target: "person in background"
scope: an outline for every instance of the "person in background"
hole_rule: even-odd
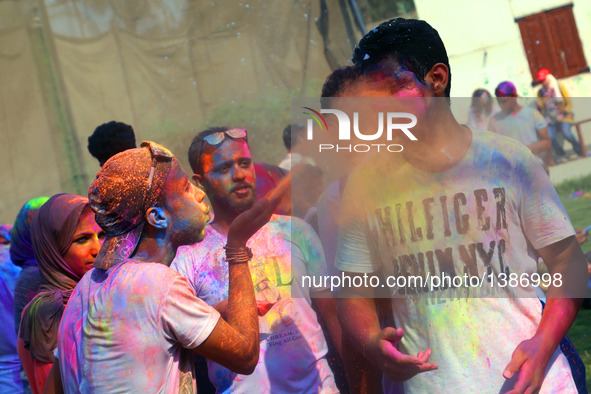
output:
[[[591,309],[591,251],[588,251],[585,255],[586,260],[587,264],[587,270],[589,277],[587,285],[587,291],[585,300],[583,302],[583,307],[586,309]]]
[[[287,149],[287,153],[278,166],[289,172],[296,164],[306,164],[315,165],[315,162],[311,158],[307,157],[296,151],[297,147],[302,143],[306,132],[304,125],[298,124],[291,125],[291,124],[284,128],[282,136],[285,148]]]
[[[58,328],[66,305],[75,287],[86,272],[90,270],[104,239],[104,232],[96,223],[87,198],[72,194],[57,194],[50,198],[39,210],[32,223],[32,242],[35,255],[43,279],[39,292],[23,310],[18,339],[18,353],[34,394],[42,393],[54,360],[54,351],[57,347],[58,339]]]
[[[17,281],[14,292],[14,321],[15,333],[18,334],[22,311],[27,304],[32,300],[39,291],[42,280],[42,276],[36,261],[32,243],[31,230],[33,219],[39,209],[50,197],[37,197],[26,202],[22,207],[16,217],[11,233],[10,258],[13,264],[22,268]]]
[[[95,130],[92,135],[88,137],[88,149],[91,155],[97,159],[101,167],[109,158],[118,153],[126,150],[136,148],[135,134],[132,126],[121,122],[111,121],[100,125]]]
[[[265,197],[280,184],[281,180],[287,175],[288,171],[275,165],[268,163],[258,162],[260,163],[254,163],[254,168],[256,179],[255,197],[257,201]],[[291,215],[291,207],[287,199],[284,200],[275,209],[274,213],[282,215]]]
[[[467,125],[475,129],[482,130],[487,130],[490,118],[492,116],[493,108],[493,100],[489,92],[485,89],[476,89],[473,93],[470,107],[468,113]]]
[[[313,305],[321,316],[326,317],[329,334],[337,337],[340,345],[340,329],[336,315],[336,301],[330,298],[330,291],[323,287],[318,288],[304,287],[301,279],[304,275],[321,276],[327,273],[320,243],[313,229],[299,218],[274,215],[246,244],[252,251],[251,268],[259,316],[261,357],[252,375],[246,376],[233,372],[216,362],[208,361],[209,377],[218,392],[247,393],[254,392],[275,393],[316,392],[329,393],[338,392],[333,375],[326,359],[327,345]],[[192,168],[194,182],[201,185],[208,194],[215,214],[214,220],[206,227],[204,240],[200,243],[180,248],[171,266],[188,280],[198,297],[224,311],[228,295],[228,266],[224,259],[224,246],[229,235],[229,227],[235,218],[255,204],[255,176],[245,128],[214,127],[203,131],[194,138],[189,149],[189,162]]]
[[[0,228],[0,393],[23,393],[23,383],[20,376],[20,371],[21,367],[17,352],[17,339],[15,331],[13,316],[14,306],[14,290],[17,279],[21,269],[10,261],[9,250],[11,239],[11,225],[2,225]]]
[[[226,318],[196,297],[186,280],[169,267],[179,246],[202,241],[204,227],[208,220],[209,206],[203,201],[204,193],[192,184],[178,161],[170,151],[157,143],[146,141],[138,148],[119,153],[106,162],[89,189],[89,200],[97,221],[108,235],[91,271],[82,278],[72,295],[63,316],[58,341],[59,363],[55,363],[52,375],[52,388],[64,388],[66,392],[154,392],[187,393],[196,391],[192,361],[193,354],[201,354],[243,374],[251,373],[258,359],[258,329],[252,281],[248,267],[249,255],[245,243],[268,219],[273,209],[273,201],[262,200],[231,223],[224,261],[229,265],[230,289]]]
[[[518,95],[515,86],[512,82],[506,81],[500,83],[495,90],[495,94],[500,107],[501,111],[492,116],[490,120],[488,130],[514,139],[522,143],[528,147],[544,167],[547,173],[549,173],[548,166],[553,164],[552,158],[550,150],[551,144],[546,123],[539,111],[528,106],[521,106],[518,101]]]
[[[6,225],[0,225],[0,245],[10,245],[11,241],[11,236],[10,234],[12,229],[12,225],[4,224]]]
[[[578,156],[583,157],[581,147],[579,142],[573,134],[571,130],[574,120],[574,116],[572,110],[572,101],[563,85],[558,82],[548,69],[542,68],[537,73],[537,81],[542,83],[542,86],[538,92],[539,99],[537,104],[547,123],[548,132],[551,140],[556,163],[561,163],[565,157],[565,152],[561,144],[558,140],[558,132],[561,132],[564,138],[571,143],[573,149]]]
[[[323,176],[323,172],[318,166],[302,163],[292,167],[292,185],[291,202],[292,210],[291,215],[301,218],[312,226],[317,233],[318,226],[317,211],[316,206],[319,198],[324,188]]]
[[[363,153],[351,153],[344,160],[348,166],[346,172],[328,186],[322,193],[318,201],[318,234],[322,244],[327,263],[328,271],[331,276],[337,276],[339,272],[335,266],[335,260],[340,222],[340,212],[342,201],[342,195],[350,172],[366,158]],[[329,357],[338,384],[342,380],[346,380],[352,393],[364,392],[371,393],[383,390],[389,393],[403,393],[402,385],[398,383],[387,383],[387,387],[382,388],[381,371],[370,362],[349,342],[349,338],[343,337],[343,362],[334,356],[334,349],[330,348]],[[321,98],[322,108],[332,108],[341,109],[341,97],[345,100],[345,104],[351,103],[350,99],[364,95],[366,86],[360,68],[356,66],[345,66],[333,71],[326,79],[322,87]],[[379,317],[380,323],[385,326],[391,320],[390,299],[377,299],[373,300]]]

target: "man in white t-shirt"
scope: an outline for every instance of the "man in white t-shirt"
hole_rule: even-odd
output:
[[[540,112],[533,108],[527,106],[523,106],[518,103],[518,97],[516,89],[513,83],[506,81],[500,83],[495,90],[495,94],[497,98],[501,110],[491,118],[488,127],[489,130],[514,139],[526,145],[538,159],[543,164],[551,164],[551,142],[545,120]]]
[[[320,242],[310,226],[298,218],[274,215],[248,242],[253,254],[250,266],[259,314],[261,356],[254,372],[251,376],[240,375],[215,362],[208,362],[209,377],[217,392],[252,393],[338,392],[333,375],[326,359],[327,344],[312,303],[324,317],[330,330],[336,322],[339,338],[336,342],[340,345],[340,328],[336,319],[336,300],[330,298],[330,291],[323,288],[315,289],[303,288],[303,275],[316,276],[326,275],[326,267]],[[198,134],[189,148],[189,160],[194,172],[193,179],[203,185],[213,206],[215,219],[206,229],[204,242],[181,248],[171,266],[187,278],[198,296],[223,312],[228,294],[228,268],[222,257],[229,224],[241,212],[251,207],[254,202],[255,177],[245,129],[211,128]]]
[[[387,380],[402,381],[407,392],[537,392],[572,392],[575,388],[568,362],[557,346],[576,317],[585,280],[584,259],[566,212],[542,168],[526,147],[512,140],[488,132],[474,131],[456,121],[450,110],[449,100],[451,73],[445,48],[436,30],[423,21],[396,18],[372,29],[356,46],[353,62],[362,69],[369,96],[401,97],[397,104],[413,111],[419,121],[412,131],[417,140],[399,139],[405,150],[396,154],[377,154],[354,170],[345,189],[341,214],[336,267],[354,278],[381,274],[385,278],[422,278],[428,286],[403,281],[382,283],[391,296],[394,326],[381,329],[372,297],[379,296],[372,288],[344,288],[339,310],[344,333],[370,361],[382,370]],[[552,286],[544,314],[532,286],[509,277],[533,279],[538,255],[544,257],[552,275]],[[482,286],[429,282],[427,277],[483,277]]]
[[[105,163],[89,190],[90,205],[96,214],[96,221],[106,232],[107,238],[94,262],[94,268],[83,277],[70,297],[60,324],[58,343],[61,383],[66,392],[196,392],[193,374],[193,354],[199,354],[208,357],[239,373],[251,373],[258,360],[258,328],[254,294],[248,266],[249,252],[244,243],[268,220],[274,206],[265,200],[236,219],[229,231],[226,254],[231,286],[225,320],[221,318],[219,312],[197,297],[185,279],[169,267],[178,247],[203,240],[209,210],[202,191],[193,186],[177,160],[166,148],[152,142],[143,142],[140,149],[132,149],[115,155]],[[55,363],[49,385],[60,384]]]
[[[304,126],[300,124],[291,125],[291,123],[284,128],[282,137],[284,145],[287,150],[286,156],[281,161],[278,165],[281,168],[289,172],[297,165],[302,164],[307,164],[315,166],[315,162],[312,158],[305,156],[295,151],[300,148],[299,146],[304,138],[305,130]]]

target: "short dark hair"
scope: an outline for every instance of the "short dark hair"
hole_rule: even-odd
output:
[[[421,82],[425,84],[425,77],[435,64],[442,63],[446,65],[449,71],[448,82],[445,91],[445,96],[449,97],[451,89],[451,69],[445,47],[437,31],[425,21],[413,19],[396,18],[383,23],[369,31],[359,42],[354,50],[353,63],[361,68],[363,73],[382,60],[390,57],[396,60],[402,68],[413,73]]]
[[[121,122],[111,121],[110,122],[102,124],[95,129],[92,135],[88,137],[88,149],[91,155],[96,158],[101,166],[111,157],[120,152],[130,149],[136,148],[135,134],[132,126]]]
[[[294,141],[297,141],[299,135],[301,135],[304,131],[306,127],[302,124],[290,124],[285,127],[283,131],[283,135],[282,136],[284,144],[287,150],[291,150]]]
[[[188,157],[189,163],[194,174],[197,174],[199,167],[198,161],[201,155],[201,151],[202,143],[203,139],[209,135],[219,132],[227,131],[231,129],[230,127],[212,127],[202,131],[198,134],[194,138],[188,150]]]
[[[326,79],[323,85],[322,90],[321,97],[336,97],[343,93],[344,90],[356,79],[361,75],[361,71],[359,67],[355,66],[344,66],[333,71]]]
[[[351,86],[354,81],[358,79],[362,75],[360,67],[354,65],[352,66],[347,66],[341,67],[333,71],[326,79],[323,85],[321,95],[321,107],[326,108],[331,106],[331,98],[340,96],[345,90]]]

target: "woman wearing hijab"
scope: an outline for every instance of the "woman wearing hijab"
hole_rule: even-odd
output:
[[[14,289],[16,281],[21,269],[13,264],[10,259],[9,252],[10,241],[11,239],[10,233],[11,225],[2,225],[0,228],[0,393],[23,393],[23,384],[20,377],[20,362],[17,353],[17,341],[12,314],[14,309]]]
[[[19,331],[18,352],[34,394],[42,392],[54,359],[54,351],[57,346],[58,327],[65,307],[74,288],[83,275],[90,270],[104,239],[104,233],[94,220],[94,214],[89,207],[87,198],[71,194],[59,194],[50,198],[39,210],[32,223],[32,244],[43,280],[39,292],[23,311]]]
[[[31,235],[31,230],[33,218],[39,209],[50,198],[46,197],[37,197],[26,202],[20,210],[15,220],[11,233],[10,256],[13,264],[22,268],[14,289],[14,318],[15,334],[18,334],[22,311],[24,308],[34,297],[38,293],[42,278],[33,250]]]

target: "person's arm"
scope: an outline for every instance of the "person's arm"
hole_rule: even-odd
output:
[[[496,126],[496,121],[493,114],[489,120],[488,127],[488,131],[492,131],[493,132],[498,133],[498,130]]]
[[[547,128],[548,127],[543,127],[536,130],[538,138],[538,142],[528,145],[528,148],[535,154],[540,154],[549,151],[551,148],[551,142]]]
[[[334,345],[339,356],[343,360],[342,331],[337,314],[337,299],[333,298],[329,290],[321,290],[323,291],[316,292],[312,301],[313,306],[317,313],[323,320],[331,340]]]
[[[62,384],[60,368],[59,363],[59,359],[55,358],[54,362],[51,369],[42,394],[63,394],[64,392],[63,386]]]
[[[354,288],[346,290],[338,304],[338,314],[344,334],[363,356],[377,367],[391,380],[397,382],[408,380],[419,373],[434,370],[438,368],[437,364],[428,362],[431,354],[431,350],[420,351],[417,356],[405,355],[398,350],[398,345],[404,334],[402,328],[387,327],[381,330],[376,308],[371,289]],[[347,275],[355,276],[357,274],[347,273]]]
[[[227,303],[227,320],[219,319],[214,329],[205,341],[193,350],[211,360],[216,362],[237,373],[244,374],[249,374],[253,372],[257,364],[259,355],[259,336],[258,317],[255,300],[254,288],[247,262],[237,264],[229,264],[229,295]],[[254,207],[238,216],[231,225],[228,233],[227,248],[245,248],[248,240],[254,233],[268,221],[279,200],[276,198],[270,203],[265,199],[257,201]]]
[[[573,105],[572,100],[568,94],[568,92],[564,88],[562,84],[559,84],[559,88],[562,96],[564,97],[560,106],[560,109],[568,115],[568,114],[572,114],[573,109]]]
[[[563,240],[539,249],[538,252],[546,263],[553,279],[560,273],[561,286],[555,286],[560,283],[554,280],[548,291],[545,309],[539,327],[533,337],[520,343],[513,353],[511,360],[505,369],[503,376],[508,379],[517,373],[518,379],[511,393],[537,392],[541,387],[547,365],[560,342],[567,332],[575,318],[581,304],[585,289],[587,280],[585,258],[579,245],[574,235]]]
[[[368,360],[364,354],[360,350],[361,346],[353,335],[349,335],[350,331],[354,331],[358,329],[358,324],[352,321],[347,322],[343,321],[343,359],[348,382],[351,393],[356,394],[382,393],[382,372],[378,367]],[[359,306],[358,299],[338,299],[338,314],[341,319],[346,320],[346,315],[352,311],[358,311],[362,316],[367,317],[372,321],[369,325],[373,327],[373,312],[377,320],[377,313],[374,299],[363,299],[369,308],[365,309],[363,304]],[[365,326],[368,322],[364,322],[361,326]],[[379,330],[379,325],[374,329]],[[361,310],[356,309],[360,306]]]
[[[581,245],[581,244],[585,243],[588,239],[588,233],[584,231],[586,229],[575,229],[577,242]]]
[[[348,338],[344,337],[343,342],[344,366],[351,394],[377,394],[382,392],[382,373],[377,367],[364,357],[352,343],[348,341]]]
[[[19,337],[17,340],[17,353],[22,365],[28,380],[31,387],[37,387],[35,379],[35,374],[33,360],[29,352],[25,347],[24,341]]]

